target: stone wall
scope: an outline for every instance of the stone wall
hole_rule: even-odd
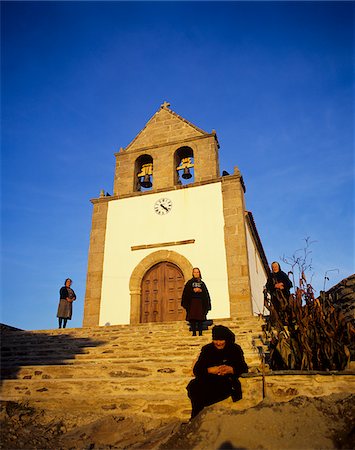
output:
[[[105,197],[100,199],[92,200],[93,206],[92,225],[90,237],[90,243],[88,259],[88,266],[84,310],[83,327],[97,326],[99,323],[101,295],[105,240],[105,236],[107,220],[108,201],[110,200],[110,197]]]
[[[336,307],[342,310],[347,320],[352,322],[355,327],[355,273],[346,278],[330,289],[326,292],[331,296],[332,302]]]
[[[244,194],[239,169],[235,167],[234,174],[222,178],[223,211],[225,224],[225,244],[229,285],[230,307],[232,318],[252,315],[251,290],[247,246],[247,242],[245,218],[245,207]]]
[[[243,397],[241,401],[234,403],[230,398],[220,403],[221,407],[225,407],[239,410],[255,406],[264,399],[274,402],[287,402],[298,396],[319,397],[342,393],[355,393],[355,376],[354,371],[344,372],[325,372],[289,371],[288,373],[284,372],[273,372],[266,374],[264,378],[259,374],[255,375],[251,374],[243,375],[240,380],[242,385]]]

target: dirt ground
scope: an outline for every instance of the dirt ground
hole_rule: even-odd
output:
[[[272,403],[265,401],[257,406],[243,411],[230,410],[224,405],[217,404],[205,409],[195,419],[188,423],[174,422],[164,423],[140,417],[107,416],[82,420],[78,417],[50,417],[42,412],[25,405],[12,402],[1,403],[1,441],[0,448],[4,450],[19,449],[54,450],[129,449],[154,450],[251,450],[255,449],[274,450],[286,450],[355,449],[354,407],[355,395],[343,394],[334,394],[329,396],[316,398],[299,397],[285,403]]]

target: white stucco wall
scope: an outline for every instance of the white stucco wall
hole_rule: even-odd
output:
[[[129,282],[132,272],[142,259],[154,252],[163,249],[172,250],[186,257],[193,266],[200,267],[204,280],[209,290],[212,301],[212,311],[208,314],[208,318],[228,318],[230,314],[224,235],[224,224],[221,183],[215,183],[206,185],[161,193],[144,195],[130,198],[110,201],[108,207],[100,316],[100,325],[111,324],[128,324],[130,319],[130,301]],[[188,240],[194,238],[196,243],[132,251],[131,246]],[[169,198],[173,204],[172,210],[167,214],[160,216],[154,211],[154,202],[163,197]]]
[[[249,269],[251,285],[252,305],[254,314],[263,313],[263,306],[264,302],[263,293],[263,288],[267,280],[267,276],[266,272],[250,230],[248,225],[246,222],[246,227],[247,245],[248,253]]]

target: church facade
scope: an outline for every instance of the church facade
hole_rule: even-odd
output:
[[[88,326],[176,321],[185,319],[185,312],[180,305],[182,290],[186,281],[191,278],[193,267],[199,267],[211,295],[212,309],[208,315],[209,319],[242,317],[259,313],[263,308],[263,287],[266,281],[268,270],[267,260],[251,213],[246,210],[244,195],[245,189],[242,177],[236,166],[233,174],[220,175],[219,162],[219,145],[216,132],[207,133],[171,110],[165,101],[142,130],[128,146],[117,153],[113,196],[105,196],[103,192],[99,198],[91,200],[93,207],[83,325]]]

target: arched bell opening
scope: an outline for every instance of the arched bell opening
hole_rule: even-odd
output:
[[[175,185],[184,185],[189,184],[194,182],[194,156],[192,148],[187,146],[183,146],[176,150],[175,155],[175,166],[176,170],[175,175]]]
[[[139,192],[139,191],[143,192],[152,190],[153,186],[153,158],[149,155],[145,154],[138,157],[135,163],[134,189],[134,191]]]

